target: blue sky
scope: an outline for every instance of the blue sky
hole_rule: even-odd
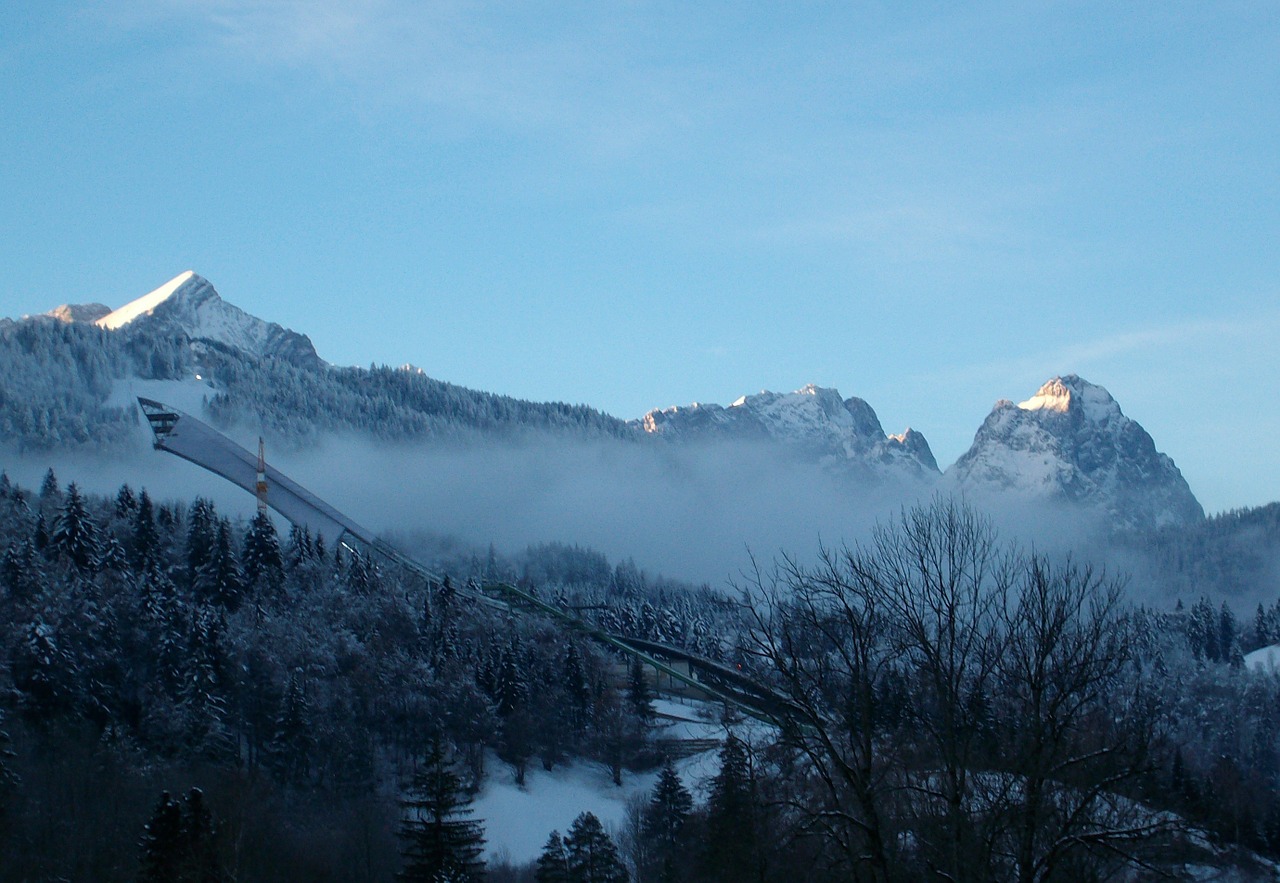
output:
[[[0,1],[0,314],[14,316],[90,299],[118,306],[190,267],[210,279],[229,302],[311,335],[322,357],[339,364],[414,363],[440,379],[527,398],[587,403],[626,418],[656,407],[819,383],[869,400],[890,432],[910,425],[925,433],[943,466],[962,454],[996,398],[1025,399],[1049,376],[1073,371],[1106,387],[1176,461],[1209,511],[1279,500],[1280,374],[1280,7],[1267,3],[437,3],[390,0],[50,2]]]

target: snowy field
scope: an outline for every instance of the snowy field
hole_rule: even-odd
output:
[[[565,834],[576,817],[586,810],[597,816],[616,841],[624,823],[628,801],[636,795],[646,800],[654,789],[659,769],[638,773],[624,772],[622,786],[614,785],[609,770],[601,764],[580,761],[555,767],[550,773],[534,761],[526,772],[524,787],[516,786],[512,769],[492,755],[487,760],[487,778],[473,805],[474,818],[482,820],[486,831],[488,859],[518,863],[535,861],[553,829]],[[654,734],[659,738],[704,739],[722,740],[728,731],[722,724],[699,721],[697,711],[704,706],[657,699],[653,706],[659,715],[685,719],[659,724]],[[708,784],[718,770],[718,750],[707,750],[676,762],[676,769],[697,802],[705,799]],[[733,729],[740,738],[749,738],[748,727]]]
[[[1254,651],[1244,656],[1245,665],[1250,670],[1273,672],[1280,669],[1280,644],[1274,644]]]

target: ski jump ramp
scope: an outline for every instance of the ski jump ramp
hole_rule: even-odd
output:
[[[251,494],[256,494],[258,458],[206,424],[180,410],[146,398],[137,399],[153,431],[155,448],[174,454],[222,477]],[[373,533],[355,522],[268,464],[265,471],[268,488],[266,503],[291,523],[308,529],[313,537],[321,537],[329,549],[351,537],[368,547],[380,545]]]
[[[502,582],[484,587],[493,595],[474,587],[457,585],[457,591],[482,603],[512,612],[522,610],[537,613],[645,663],[668,678],[771,724],[779,725],[790,716],[790,702],[772,689],[758,685],[735,670],[682,649],[605,632],[570,612],[518,587]],[[138,401],[154,434],[154,448],[173,454],[218,475],[251,494],[258,494],[258,457],[192,415],[156,401],[139,397]],[[364,553],[375,551],[436,584],[442,579],[271,466],[265,464],[266,504],[294,525],[304,528],[331,548],[341,544]],[[666,660],[688,663],[689,672],[678,670]]]

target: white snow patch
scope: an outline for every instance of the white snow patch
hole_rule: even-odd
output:
[[[108,314],[95,322],[98,326],[112,330],[117,329],[152,311],[171,296],[195,275],[194,271],[188,270],[170,280],[158,288]]]
[[[1048,394],[1040,393],[1025,401],[1018,403],[1018,408],[1029,411],[1046,410],[1064,413],[1069,410],[1071,396],[1069,391],[1063,389],[1062,394]]]
[[[1275,672],[1280,670],[1280,644],[1274,644],[1254,651],[1244,656],[1245,666],[1250,670],[1268,672]]]
[[[1044,384],[1033,397],[1018,404],[1018,408],[1028,411],[1044,410],[1065,413],[1071,409],[1073,402],[1089,421],[1096,423],[1104,423],[1121,415],[1118,405],[1105,388],[1086,382],[1073,374],[1063,378],[1054,378]]]
[[[623,773],[623,786],[615,786],[607,769],[600,765],[575,762],[546,771],[540,767],[527,769],[523,788],[516,785],[510,767],[491,757],[488,777],[473,805],[475,819],[483,820],[489,858],[506,858],[515,864],[535,861],[553,829],[566,834],[576,817],[586,811],[592,812],[614,836],[623,827],[628,799],[633,795],[651,793],[657,778],[657,771],[641,774]]]
[[[534,761],[526,771],[524,787],[516,786],[511,768],[491,755],[487,763],[487,776],[472,806],[475,818],[483,821],[489,858],[520,864],[536,860],[553,829],[565,835],[576,817],[585,811],[593,812],[616,841],[625,821],[628,801],[637,795],[649,799],[661,770],[656,769],[642,773],[623,772],[621,787],[613,784],[610,772],[602,765],[578,760],[546,772]],[[714,707],[705,703],[656,698],[653,709],[670,722],[659,725],[654,735],[663,738],[724,740],[729,730],[714,717]],[[674,766],[697,803],[705,801],[711,782],[718,769],[718,747],[683,758]],[[733,726],[734,733],[749,741],[762,737],[770,727],[748,719]]]

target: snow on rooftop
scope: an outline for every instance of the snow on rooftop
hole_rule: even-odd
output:
[[[117,329],[152,311],[171,296],[186,283],[195,276],[194,271],[188,270],[172,279],[151,292],[123,306],[95,322],[98,326],[112,330]]]

